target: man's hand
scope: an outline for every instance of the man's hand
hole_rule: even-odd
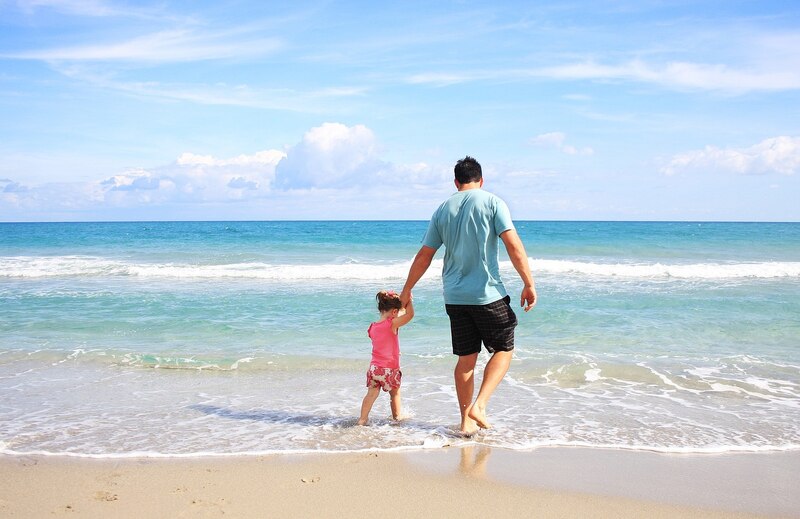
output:
[[[537,296],[536,292],[535,287],[532,286],[528,287],[524,287],[522,291],[520,301],[521,307],[523,307],[525,312],[527,312],[532,309],[535,305],[537,301]]]
[[[405,308],[408,304],[413,298],[413,297],[410,291],[402,291],[400,295],[400,299],[402,307]]]

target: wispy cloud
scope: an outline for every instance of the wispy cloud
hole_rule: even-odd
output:
[[[100,89],[114,91],[133,96],[157,100],[178,101],[207,105],[230,106],[309,113],[338,113],[347,111],[348,106],[344,101],[350,98],[358,98],[366,94],[368,89],[362,86],[323,87],[309,90],[299,90],[288,88],[270,88],[240,84],[169,83],[154,81],[127,81],[116,79],[113,73],[98,73],[83,65],[64,66],[59,64],[54,67],[64,75]]]
[[[633,60],[617,64],[604,64],[592,61],[583,61],[552,66],[522,69],[507,69],[476,71],[468,74],[456,74],[443,71],[414,74],[406,79],[407,83],[440,86],[479,81],[518,81],[530,79],[565,81],[624,81],[654,85],[669,89],[683,91],[709,91],[735,95],[763,91],[783,91],[800,89],[800,68],[744,68],[721,64],[711,64],[687,62],[671,62],[660,64],[647,63],[641,60]]]
[[[410,84],[429,84],[437,86],[444,86],[473,81],[486,78],[479,75],[469,74],[462,74],[439,72],[431,72],[429,73],[422,73],[412,75],[406,78],[406,82]]]
[[[566,134],[562,132],[551,132],[538,135],[528,140],[530,144],[534,146],[556,149],[568,155],[591,155],[595,152],[592,148],[588,147],[581,148],[579,149],[572,145],[566,144]]]
[[[88,62],[97,61],[116,62],[114,61],[153,63],[189,62],[193,61],[259,57],[273,53],[283,46],[281,39],[256,36],[245,37],[237,32],[226,31],[218,32],[197,32],[190,29],[174,29],[155,32],[119,42],[111,41],[86,45],[70,46],[25,51],[4,54],[4,58],[49,61],[71,61]]]
[[[136,67],[150,67],[174,63],[220,60],[242,61],[261,59],[281,51],[285,44],[281,39],[261,36],[256,25],[223,31],[204,31],[188,28],[160,31],[121,41],[13,52],[0,56],[8,59],[44,61],[61,74],[94,87],[144,98],[182,101],[206,105],[235,106],[309,113],[339,113],[346,110],[343,99],[361,97],[368,91],[368,87],[361,85],[318,85],[306,90],[220,82],[211,84],[199,82],[181,83],[149,80],[139,81],[120,78],[131,75],[131,70]]]
[[[800,171],[800,137],[779,136],[767,139],[749,147],[743,148],[721,148],[714,146],[707,146],[703,149],[690,151],[675,155],[666,165],[661,168],[661,172],[667,175],[673,175],[683,171],[694,172],[721,171],[748,175],[757,174],[775,174],[792,175]]]
[[[51,9],[57,12],[71,15],[96,17],[139,15],[147,11],[140,9],[135,9],[104,0],[18,0],[14,3],[21,11],[27,14],[33,14],[35,11],[43,9]]]
[[[0,0],[0,7],[5,2],[8,6],[11,13],[15,7],[17,12],[29,20],[36,19],[38,24],[40,19],[44,19],[55,14],[61,22],[68,18],[82,19],[81,24],[93,19],[104,24],[120,21],[134,21],[145,22],[152,25],[159,25],[166,22],[175,23],[192,23],[197,19],[192,15],[183,15],[176,12],[168,3],[139,1],[135,2],[110,0]]]
[[[767,69],[763,70],[738,68],[722,64],[709,64],[685,62],[672,62],[664,64],[650,64],[637,60],[617,65],[604,65],[591,62],[584,62],[544,68],[530,71],[531,76],[563,80],[624,80],[654,84],[675,90],[702,90],[736,94],[759,91],[770,91],[793,90],[800,88],[800,71],[796,69]]]

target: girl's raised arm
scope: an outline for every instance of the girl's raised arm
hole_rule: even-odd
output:
[[[396,333],[399,328],[412,320],[414,316],[413,300],[409,300],[409,301],[405,308],[405,313],[399,314],[392,322],[392,330]]]

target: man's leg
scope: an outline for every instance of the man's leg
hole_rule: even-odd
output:
[[[510,304],[510,298],[507,296],[502,299],[490,304],[475,309],[474,313],[476,325],[480,331],[482,341],[489,351],[494,352],[485,367],[482,382],[478,395],[467,415],[481,428],[491,428],[486,416],[486,408],[491,397],[497,387],[508,371],[513,354],[514,344],[514,331],[517,324],[517,318]]]
[[[513,355],[513,351],[497,351],[492,356],[486,365],[483,378],[479,392],[474,404],[468,409],[468,418],[470,418],[481,428],[489,429],[491,426],[486,418],[486,407],[491,396],[507,372]]]
[[[473,354],[459,356],[454,372],[454,376],[457,396],[461,415],[461,432],[465,434],[473,434],[476,430],[476,424],[469,415],[471,405],[474,392],[474,370],[478,356],[478,352]]]

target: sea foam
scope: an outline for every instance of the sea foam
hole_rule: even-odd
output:
[[[260,262],[250,262],[219,264],[152,263],[127,261],[88,256],[70,256],[36,257],[15,256],[0,258],[0,277],[13,278],[82,277],[114,277],[125,276],[145,278],[206,279],[255,279],[281,281],[334,280],[403,280],[412,262],[404,261],[381,264],[366,264],[349,260],[344,263],[279,264]],[[637,279],[687,279],[707,280],[752,278],[800,278],[800,262],[759,262],[668,264],[660,263],[610,263],[528,258],[534,274],[565,274],[595,277],[611,277]],[[426,275],[436,275],[442,269],[442,260],[435,260]],[[510,261],[500,262],[501,269],[510,273],[514,269]]]

